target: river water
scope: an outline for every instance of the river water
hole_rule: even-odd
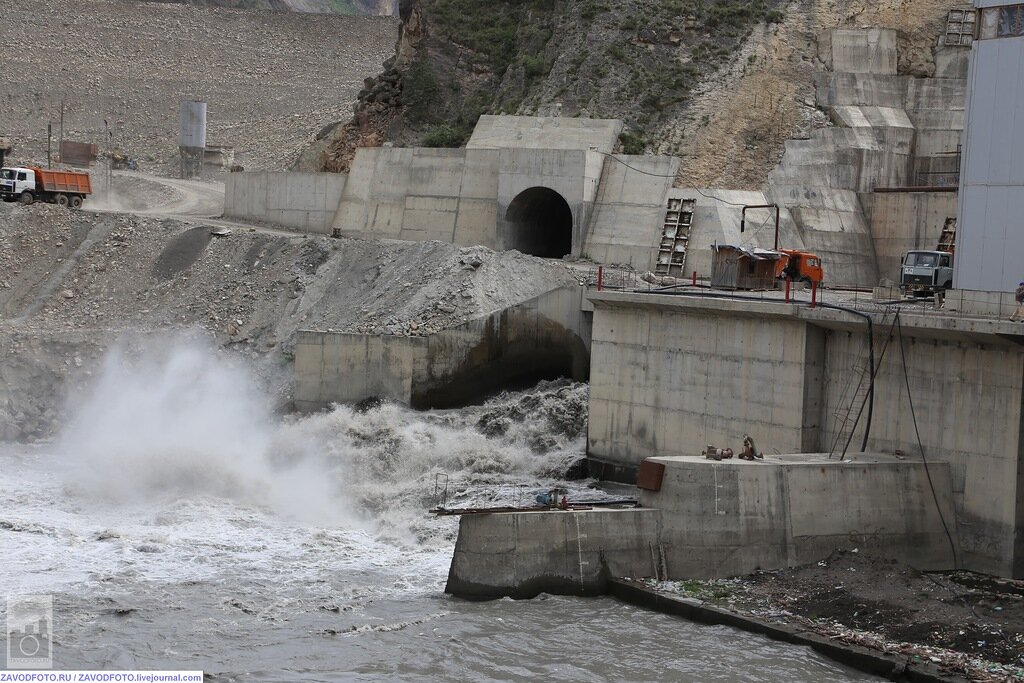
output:
[[[449,475],[449,504],[506,504],[529,501],[533,492],[560,482],[567,466],[583,454],[587,386],[560,381],[496,397],[484,405],[460,410],[417,413],[389,404],[283,420],[274,417],[247,369],[201,347],[184,346],[133,363],[113,353],[88,394],[76,397],[77,415],[51,444],[0,446],[0,594],[52,594],[55,669],[203,669],[215,681],[513,681],[873,681],[811,652],[722,627],[705,627],[607,600],[544,596],[528,601],[464,602],[443,593],[458,520],[428,516],[438,473]],[[584,482],[569,482],[570,497],[601,496]]]

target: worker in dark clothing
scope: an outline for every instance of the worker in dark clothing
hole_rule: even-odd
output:
[[[1024,322],[1024,282],[1020,282],[1016,290],[1015,297],[1017,305],[1016,309],[1010,319],[1016,321],[1020,321]]]

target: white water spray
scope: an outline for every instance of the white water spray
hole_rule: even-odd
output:
[[[128,502],[207,496],[231,499],[271,509],[285,516],[319,524],[340,524],[353,519],[314,453],[290,447],[286,454],[275,452],[276,420],[252,376],[237,357],[216,351],[202,342],[177,338],[161,343],[147,342],[147,350],[139,357],[131,357],[121,345],[107,354],[98,381],[89,395],[79,400],[77,408],[58,445],[67,458],[71,485],[100,498]]]

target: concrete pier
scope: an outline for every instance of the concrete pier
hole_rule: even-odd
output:
[[[759,569],[776,569],[817,561],[839,548],[878,552],[921,569],[951,568],[952,552],[943,527],[943,517],[953,523],[951,473],[946,463],[932,463],[930,473],[935,495],[921,460],[865,453],[841,462],[824,454],[766,456],[762,461],[713,461],[698,457],[651,458],[647,465],[664,469],[657,490],[642,491],[640,509],[500,513],[463,516],[446,591],[466,598],[531,597],[541,592],[584,594],[603,593],[608,579],[623,576],[679,580],[740,575]]]

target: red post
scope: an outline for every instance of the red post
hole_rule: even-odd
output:
[[[785,302],[788,303],[790,302],[790,298],[791,280],[787,277],[785,280]]]
[[[697,271],[694,270],[692,273],[692,285],[695,286],[697,285]]]
[[[818,285],[817,281],[812,281],[811,286],[811,302],[810,307],[812,308],[816,307],[817,284]]]
[[[602,291],[603,287],[603,266],[599,266],[598,269],[597,283],[597,287],[598,291]]]

